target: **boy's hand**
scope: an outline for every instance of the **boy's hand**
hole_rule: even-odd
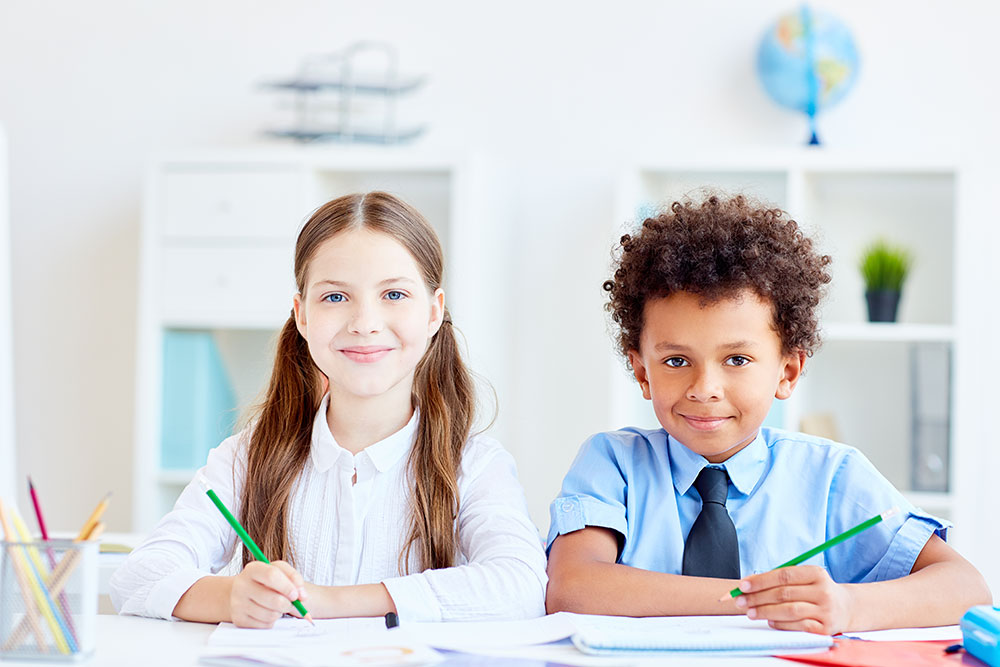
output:
[[[850,628],[853,600],[848,587],[834,582],[824,568],[816,566],[792,566],[778,569],[744,578],[738,583],[743,594],[735,599],[736,606],[751,619],[766,619],[771,627],[782,630],[796,630],[828,635],[836,634]]]
[[[260,628],[271,628],[279,617],[287,613],[299,615],[291,602],[297,599],[305,601],[307,595],[303,578],[291,565],[283,561],[275,561],[270,564],[254,561],[247,564],[241,572],[234,578],[230,596],[230,613],[232,621],[237,627]]]

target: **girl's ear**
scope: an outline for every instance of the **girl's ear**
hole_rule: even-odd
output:
[[[647,400],[651,400],[651,394],[649,388],[648,376],[647,371],[643,363],[639,352],[631,349],[628,353],[628,357],[633,370],[633,373],[642,391],[643,397]]]
[[[293,298],[293,311],[297,328],[301,336],[305,337],[304,328],[306,324],[305,315],[305,309],[302,303],[302,298],[300,294],[296,293]]]
[[[804,365],[806,360],[806,355],[804,351],[799,350],[784,356],[781,372],[775,394],[775,398],[783,400],[790,397],[804,369]]]
[[[437,288],[431,297],[431,302],[430,317],[428,331],[428,336],[431,337],[435,335],[442,325],[445,311],[445,296],[442,288]]]

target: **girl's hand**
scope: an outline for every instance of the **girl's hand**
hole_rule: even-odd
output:
[[[735,599],[736,606],[751,619],[767,619],[771,627],[782,630],[794,630],[831,635],[850,629],[853,607],[853,599],[849,587],[834,582],[824,568],[816,566],[796,566],[782,568],[744,578],[738,583],[743,594]]]
[[[304,602],[307,596],[304,579],[289,563],[282,561],[275,561],[270,564],[254,561],[247,564],[241,572],[234,577],[230,595],[230,614],[233,624],[239,627],[256,628],[271,628],[279,617],[287,613],[299,615],[291,603],[297,599]]]

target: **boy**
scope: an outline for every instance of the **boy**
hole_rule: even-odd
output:
[[[829,276],[829,261],[782,211],[763,207],[743,197],[710,197],[702,203],[674,203],[666,214],[646,220],[636,236],[624,236],[613,279],[604,282],[621,352],[627,357],[645,399],[651,400],[662,430],[627,429],[595,435],[583,445],[550,509],[548,610],[634,616],[736,614],[766,620],[775,628],[823,633],[954,624],[969,606],[989,603],[992,596],[978,571],[943,541],[949,525],[914,508],[857,450],[828,440],[761,427],[774,398],[788,399],[819,340],[815,310]],[[801,565],[772,571],[775,566],[894,506],[901,512]],[[745,594],[720,601],[736,585]]]

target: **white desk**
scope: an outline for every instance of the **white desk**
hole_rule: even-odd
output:
[[[97,620],[97,650],[90,660],[82,663],[29,661],[22,662],[0,661],[1,667],[38,667],[42,665],[62,665],[81,664],[89,666],[157,666],[184,667],[197,664],[200,653],[215,625],[166,621],[133,617],[98,615]],[[643,659],[634,663],[638,665],[653,665],[676,666],[694,664],[698,667],[716,667],[724,665],[747,667],[792,667],[797,664],[775,658],[686,658]],[[491,661],[474,656],[451,654],[449,659],[437,665],[449,667],[472,663],[479,667],[489,667]],[[520,660],[498,659],[496,665],[506,667],[543,667],[546,663],[542,660]],[[609,658],[596,661],[589,664],[622,665],[633,664],[621,658]]]

